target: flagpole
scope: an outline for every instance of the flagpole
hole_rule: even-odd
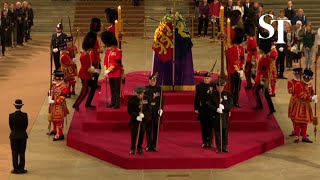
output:
[[[173,12],[171,12],[173,16],[172,20],[173,32],[173,51],[172,66],[172,91],[175,91],[175,25],[176,21],[175,17],[176,7],[176,0],[173,0]]]

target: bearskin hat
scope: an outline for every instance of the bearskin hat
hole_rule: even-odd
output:
[[[118,46],[118,44],[117,40],[115,36],[112,32],[108,31],[105,31],[101,33],[101,39],[104,44],[108,47],[113,46]]]
[[[253,26],[248,26],[250,27],[245,26],[245,31],[246,35],[250,35],[248,36],[253,37],[255,34],[255,27]]]
[[[101,20],[100,19],[95,17],[96,18],[92,18],[90,24],[90,31],[95,32],[99,32],[101,29]]]
[[[244,25],[245,33],[250,36],[254,36],[255,32],[255,29],[256,25],[254,20],[250,17],[249,17],[244,21]],[[254,16],[253,14],[252,16]]]
[[[235,36],[233,40],[232,39],[232,44],[241,44],[243,41],[245,34],[244,35],[244,30],[241,28],[237,27],[233,30],[235,31]]]
[[[91,49],[94,48],[97,38],[97,37],[96,33],[90,32],[88,32],[84,38],[82,44],[82,49],[85,50]]]
[[[116,9],[110,8],[106,8],[105,11],[105,15],[107,22],[112,24],[114,25],[115,20],[118,20],[118,13]]]
[[[271,40],[270,38],[266,39],[259,38],[259,49],[261,50],[266,54],[267,54],[271,51],[271,47],[272,45]],[[265,38],[269,36],[269,33],[267,32],[262,32],[260,35]]]
[[[229,19],[230,17],[230,25],[233,26],[237,25],[239,20],[241,19],[241,12],[238,10],[233,10],[235,11],[231,11],[230,15]]]

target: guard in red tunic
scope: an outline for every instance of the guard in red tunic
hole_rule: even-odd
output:
[[[291,96],[288,109],[288,116],[291,120],[293,124],[293,128],[294,130],[295,125],[294,124],[292,115],[294,114],[293,111],[294,108],[296,104],[297,99],[295,98],[294,94],[295,90],[295,86],[297,82],[300,82],[300,78],[302,73],[302,68],[293,68],[294,78],[290,80],[288,80],[287,89],[289,94],[291,94]],[[292,133],[288,136],[295,136],[295,132],[293,129]]]
[[[77,71],[75,61],[75,59],[71,57],[74,55],[70,55],[69,47],[68,49],[67,44],[63,44],[60,48],[60,52],[61,70],[65,75],[65,81],[69,91],[69,93],[68,97],[72,96],[71,95],[71,94],[75,95],[75,87],[76,81],[75,77],[77,76]],[[73,39],[71,38],[70,38],[71,40]]]
[[[242,78],[244,74],[243,70],[244,64],[244,49],[242,45],[240,44],[243,42],[244,34],[243,30],[240,28],[235,28],[236,35],[232,42],[232,46],[227,50],[228,63],[227,64],[228,80],[230,83],[230,92],[232,93],[233,97],[233,102],[235,107],[240,107],[239,102],[239,94],[241,86],[241,78]]]
[[[107,8],[106,10],[105,8],[105,14],[107,21],[107,23],[110,25],[105,29],[108,31],[113,32],[111,33],[115,34],[115,20],[118,20],[118,14],[116,9],[111,8]]]
[[[254,29],[250,28],[246,28],[247,32],[246,31],[247,37],[247,51],[248,53],[246,61],[245,69],[245,73],[247,84],[246,89],[251,89],[252,87],[252,83],[251,79],[254,79],[256,75],[256,69],[258,57],[257,44],[256,37],[255,39]]]
[[[95,69],[99,69],[101,71],[101,66],[100,61],[101,63],[100,55],[103,51],[100,47],[99,42],[97,37],[94,48],[90,51],[90,57],[92,61],[92,65],[93,65]],[[101,25],[101,20],[97,18],[92,18],[91,21],[90,27],[90,31],[97,34],[99,31],[100,33]],[[98,85],[98,81],[100,73],[100,72],[94,74],[94,83],[96,84],[97,88],[102,88],[100,87],[102,86]]]
[[[62,140],[64,139],[63,131],[63,127],[64,119],[69,113],[66,103],[66,98],[69,93],[68,89],[64,82],[64,76],[63,72],[59,71],[55,71],[54,74],[54,81],[52,85],[51,89],[49,92],[49,98],[48,96],[49,104],[49,109],[53,126],[53,130],[50,133],[50,135],[55,135],[53,139],[53,141]]]
[[[269,39],[260,39],[261,44],[259,48],[260,48],[262,55],[259,60],[258,66],[257,69],[257,74],[255,79],[254,90],[254,94],[256,98],[257,102],[257,106],[252,109],[256,110],[263,109],[263,105],[262,102],[259,91],[262,90],[269,107],[269,112],[268,117],[274,113],[275,111],[273,103],[269,93],[268,90],[270,78],[270,67],[272,60],[270,56],[268,55],[271,49],[271,40]],[[261,35],[264,37],[268,37],[268,33],[263,32]]]
[[[105,76],[109,77],[109,81],[111,92],[111,103],[106,107],[117,109],[120,107],[120,92],[122,69],[122,51],[118,48],[117,47],[118,43],[115,36],[112,32],[108,31],[104,31],[106,32],[101,33],[101,39],[107,48],[106,52],[105,53],[104,63],[105,71]]]
[[[270,53],[270,56],[272,60],[270,70],[271,70],[270,83],[271,88],[269,94],[270,92],[270,96],[273,97],[275,96],[276,86],[277,77],[278,73],[277,72],[276,61],[278,57],[278,53],[275,45],[272,45]]]
[[[91,32],[88,33],[87,33],[83,41],[82,46],[83,51],[80,56],[81,67],[79,71],[78,76],[81,80],[82,84],[81,92],[73,106],[74,109],[79,112],[80,111],[79,107],[82,101],[83,101],[87,94],[90,87],[90,91],[85,105],[86,108],[91,108],[95,109],[97,107],[91,104],[96,90],[96,85],[93,80],[93,76],[95,73],[99,73],[99,70],[94,68],[91,61],[89,53],[90,53],[91,49],[94,47],[97,36],[95,33]]]
[[[313,76],[313,72],[310,70],[305,69],[301,80],[295,84],[294,89],[294,96],[296,99],[296,103],[292,111],[291,116],[292,116],[295,127],[295,143],[299,143],[300,130],[302,133],[302,142],[311,143],[313,142],[307,138],[307,125],[313,121],[313,114],[311,104],[311,102],[317,103],[318,99],[317,100],[317,95],[314,95],[314,91],[312,86],[310,82]]]
[[[72,64],[73,66],[73,70],[74,76],[78,76],[78,70],[76,62],[77,62],[76,53],[77,55],[78,51],[77,47],[73,44],[71,43],[74,43],[72,38],[72,41],[69,41],[68,44],[68,49],[69,55],[73,62]],[[75,95],[75,84],[71,84],[72,91],[71,89],[70,93],[71,91],[71,95]]]

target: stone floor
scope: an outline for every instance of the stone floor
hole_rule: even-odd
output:
[[[310,180],[318,179],[320,166],[320,143],[306,144],[300,143],[295,145],[292,138],[287,137],[293,127],[287,116],[287,110],[289,98],[286,88],[287,80],[279,80],[277,83],[277,95],[273,100],[277,111],[275,115],[285,135],[285,145],[227,169],[179,170],[126,170],[77,151],[65,146],[66,141],[54,142],[44,134],[47,132],[47,113],[48,103],[45,94],[47,90],[45,85],[48,78],[40,76],[36,79],[26,84],[25,88],[36,85],[41,87],[42,94],[36,94],[40,101],[41,110],[28,108],[27,103],[25,109],[28,113],[35,113],[38,115],[33,117],[35,122],[29,135],[26,157],[26,167],[30,173],[22,175],[9,174],[11,167],[11,154],[9,148],[8,141],[2,141],[1,146],[0,160],[1,174],[0,179],[22,180],[51,180],[72,179],[123,180],[128,179],[132,180],[167,179],[171,180],[178,179],[189,180],[193,179],[210,180],[250,179],[295,180],[300,180],[303,178]],[[123,46],[124,55],[123,59],[125,68],[127,72],[138,70],[149,70],[151,67],[152,57],[151,44],[152,40],[148,40],[128,38]],[[200,38],[193,40],[194,46],[193,51],[195,70],[210,70],[215,60],[220,58],[219,43],[210,43],[209,39]],[[32,60],[25,61],[23,65],[18,68],[12,68],[8,70],[13,76],[23,73],[29,74],[31,72],[25,72],[23,67],[37,67],[31,74],[37,72],[44,76],[49,73],[43,71],[48,68],[48,63],[44,63],[48,58],[48,50],[45,38],[39,38],[34,40],[43,45],[38,51],[36,47],[27,53],[32,53]],[[9,77],[4,82],[10,84],[7,90],[9,95],[1,93],[1,98],[6,95],[10,99],[16,99],[15,93],[9,93],[14,87],[15,83],[19,83],[16,79]],[[7,116],[4,116],[4,120],[2,120],[1,129],[7,126]],[[34,96],[34,92],[26,92],[22,95],[26,98]],[[313,129],[312,125],[309,125],[309,132],[310,136],[314,141]],[[5,140],[8,136],[8,130],[4,133],[1,133],[1,139]],[[21,55],[14,57],[19,61],[23,61],[25,57]],[[2,113],[8,114],[14,108],[7,108],[6,111],[1,110]],[[70,108],[71,112],[67,119],[69,119],[68,126],[72,117],[73,109]],[[68,101],[69,108],[76,98],[73,98]],[[214,71],[220,71],[219,62]],[[286,72],[286,77],[291,77],[291,72]],[[38,46],[31,43],[31,48]],[[0,58],[0,69],[2,64]],[[79,80],[77,86],[79,89]]]

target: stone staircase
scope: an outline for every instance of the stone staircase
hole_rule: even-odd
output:
[[[70,17],[71,23],[73,26],[72,30],[74,34],[78,26],[81,32],[86,33],[89,28],[90,19],[93,17],[101,18],[102,22],[105,22],[104,9],[108,7],[116,8],[121,4],[123,15],[123,26],[125,36],[148,37],[153,37],[154,32],[163,16],[170,11],[173,6],[173,0],[146,0],[142,1],[140,6],[137,7],[133,6],[131,0],[33,0],[32,4],[34,12],[34,26],[31,33],[38,34],[50,34],[55,31],[55,26],[62,19],[66,33],[69,32],[68,21],[68,16]],[[305,14],[316,30],[320,27],[320,6],[320,1],[316,0],[294,0],[294,7],[296,10],[300,8],[304,9]],[[193,0],[177,0],[176,5],[176,10],[186,18],[186,23],[191,32],[192,16],[194,16],[194,5]],[[278,14],[280,10],[285,8],[287,1],[279,0],[260,0],[264,5],[264,11],[268,13],[269,9]],[[193,30],[194,34],[197,35],[197,19],[194,19]],[[211,26],[209,23],[208,35],[211,35]]]
[[[74,20],[75,0],[32,0],[32,6],[34,13],[34,25],[32,28],[32,35],[36,35],[40,34],[49,35],[53,33],[51,32],[55,32],[55,28],[57,24],[58,23],[62,20],[64,27],[64,31],[69,34],[68,16],[70,17],[70,21],[72,25]]]
[[[120,5],[122,9],[123,28],[123,32],[125,36],[138,36],[142,37],[143,33],[144,25],[144,6],[143,2],[137,7],[132,5],[132,2],[127,0],[118,1],[114,0],[76,0],[75,7],[75,14],[73,28],[74,32],[78,27],[82,33],[81,34],[88,32],[91,18],[95,17],[100,18],[103,23],[106,24],[105,15],[104,10],[109,7],[112,8],[116,8]]]

